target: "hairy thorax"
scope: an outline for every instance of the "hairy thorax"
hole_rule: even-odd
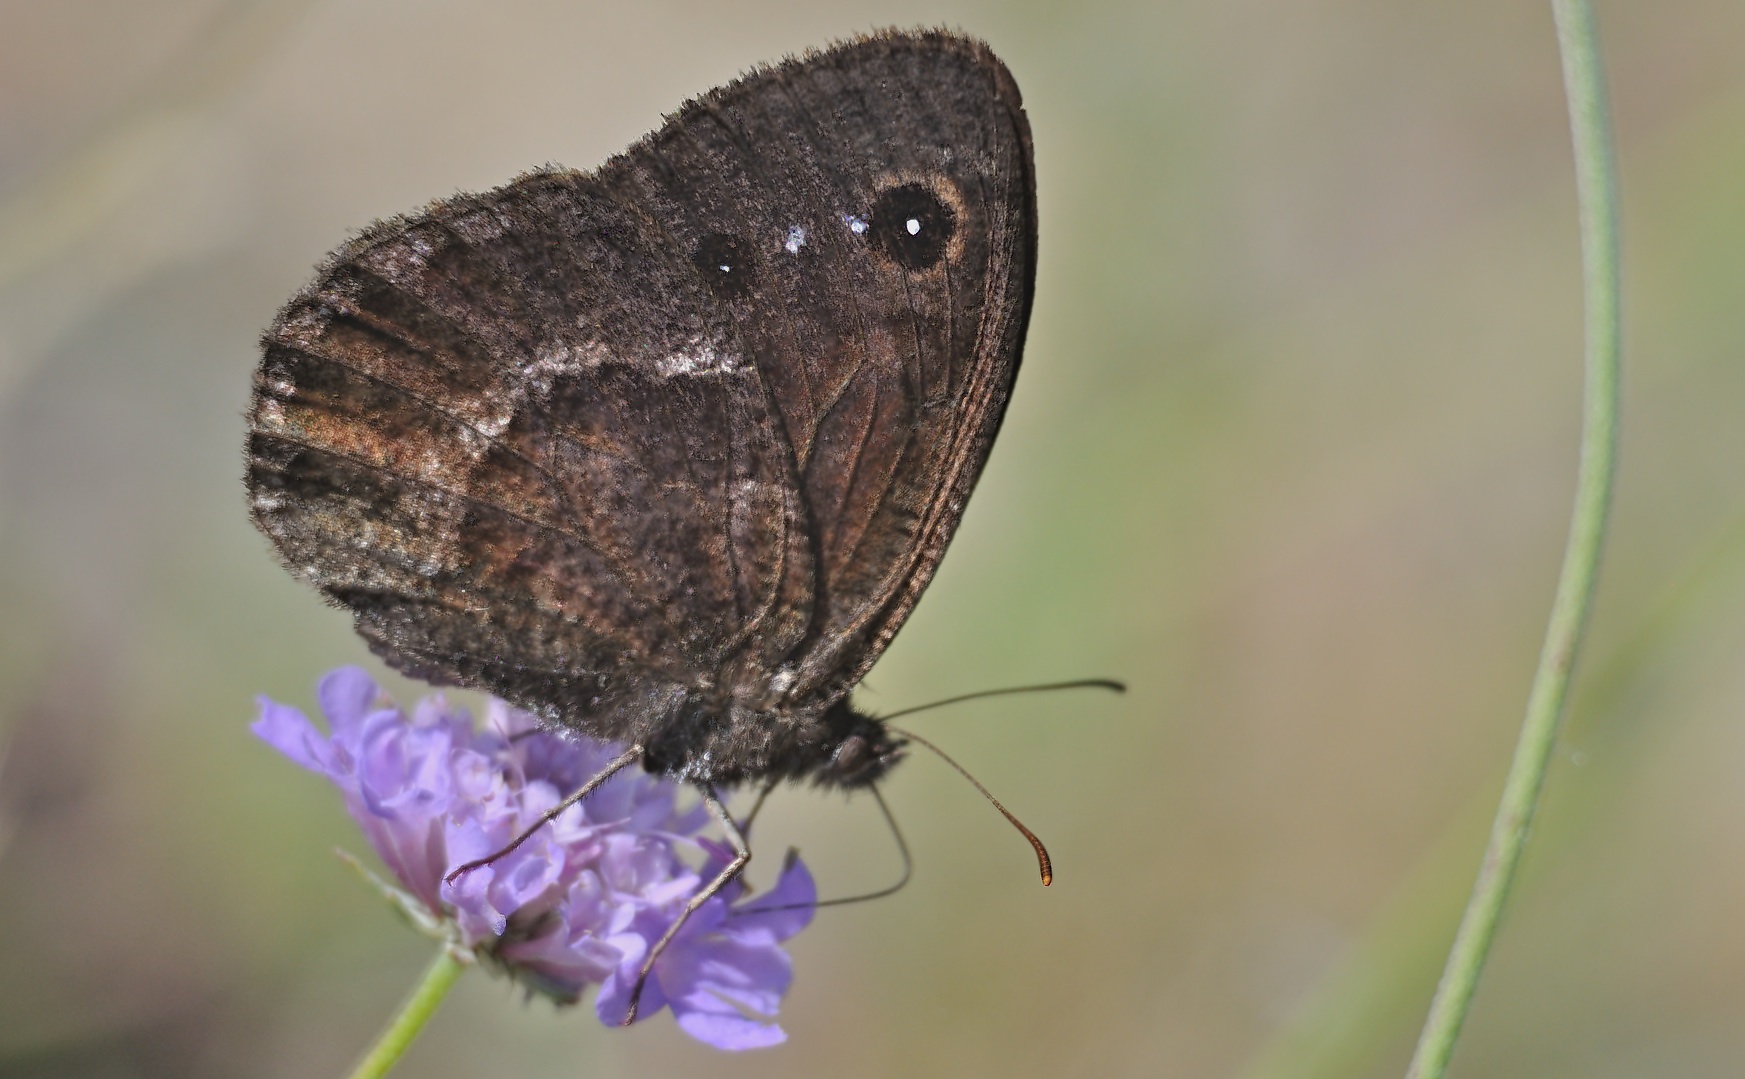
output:
[[[819,710],[753,710],[737,702],[707,701],[699,696],[689,697],[642,738],[644,766],[650,773],[727,788],[752,780],[803,782],[825,787],[851,789],[876,783],[904,754],[905,743],[875,718],[857,711],[843,698]]]

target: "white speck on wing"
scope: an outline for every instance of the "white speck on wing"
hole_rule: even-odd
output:
[[[733,375],[740,371],[740,359],[737,355],[720,350],[712,343],[694,339],[688,348],[655,358],[655,369],[657,374],[665,378],[685,376]]]
[[[683,376],[704,377],[739,374],[744,368],[741,355],[723,348],[721,340],[698,335],[681,343],[670,351],[639,362],[634,354],[620,352],[598,342],[586,342],[573,346],[551,346],[544,348],[522,368],[526,392],[542,395],[552,392],[557,382],[567,377],[577,377],[604,366],[639,367],[646,372],[648,363],[657,377],[667,379]],[[499,432],[486,430],[492,436]]]
[[[804,225],[796,224],[789,227],[784,245],[785,250],[792,254],[797,254],[807,241],[807,230]]]
[[[797,681],[797,673],[791,668],[784,667],[775,672],[768,681],[768,693],[772,698],[780,699],[792,688]]]

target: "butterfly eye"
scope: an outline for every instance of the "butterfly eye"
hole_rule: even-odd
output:
[[[842,741],[833,755],[833,766],[841,773],[852,773],[868,749],[867,739],[859,735],[852,735]]]
[[[956,216],[953,210],[928,187],[918,183],[908,183],[889,188],[878,197],[872,209],[867,233],[875,248],[907,270],[925,270],[935,265],[943,256],[956,228]]]
[[[725,233],[714,233],[705,237],[698,245],[691,259],[713,292],[722,297],[740,296],[749,291],[754,279],[750,248],[737,236]]]

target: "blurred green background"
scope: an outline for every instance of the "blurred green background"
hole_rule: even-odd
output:
[[[344,619],[283,573],[245,518],[239,445],[257,334],[323,253],[366,222],[551,161],[591,168],[691,96],[757,62],[881,24],[947,23],[986,37],[1016,73],[1035,129],[1041,208],[1041,274],[1026,363],[999,445],[935,585],[860,696],[875,710],[1044,678],[1122,676],[1132,693],[992,700],[916,719],[1047,839],[1059,878],[1044,892],[1022,841],[943,764],[916,757],[885,788],[916,852],[915,883],[894,899],[828,912],[797,941],[785,1048],[730,1058],[689,1043],[664,1017],[626,1033],[519,999],[505,984],[470,973],[402,1068],[407,1075],[977,1075],[1388,1076],[1401,1070],[1476,860],[1536,658],[1572,491],[1579,388],[1579,265],[1559,69],[1547,4],[1502,0],[1420,6],[1364,0],[679,4],[9,0],[0,7],[0,1077],[340,1075],[413,981],[430,952],[331,856],[361,845],[326,784],[289,766],[247,733],[257,692],[309,707],[321,671],[369,658]],[[1619,125],[1629,294],[1623,472],[1590,651],[1519,892],[1454,1066],[1456,1076],[1736,1076],[1745,1057],[1745,65],[1745,6],[1734,0],[1599,4]],[[762,847],[801,846],[829,895],[886,884],[895,861],[872,804],[793,791],[773,801]]]

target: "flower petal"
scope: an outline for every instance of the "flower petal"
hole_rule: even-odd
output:
[[[611,935],[606,942],[617,949],[622,957],[616,969],[602,984],[595,1000],[595,1012],[603,1025],[620,1026],[629,1009],[630,992],[637,979],[649,945],[642,934],[633,931]],[[660,982],[657,970],[645,984],[638,1005],[638,1023],[656,1014],[668,1003]]]
[[[671,782],[627,770],[498,857],[497,852],[620,753],[619,748],[542,728],[533,717],[495,701],[486,706],[484,729],[439,696],[424,699],[409,713],[394,705],[364,670],[348,666],[323,678],[317,692],[331,733],[325,733],[298,710],[263,698],[253,731],[299,766],[326,775],[340,790],[348,810],[394,878],[462,942],[525,987],[562,1003],[576,1003],[590,984],[599,984],[594,1011],[608,1026],[621,1023],[645,958],[691,897],[734,857],[727,844],[697,835],[708,821],[701,804],[679,810],[679,788]],[[816,894],[810,875],[791,853],[775,888],[734,908],[746,889],[736,880],[700,906],[660,958],[640,995],[639,1016],[645,1019],[670,1006],[681,1029],[703,1043],[732,1051],[780,1044],[787,1036],[771,1021],[792,978],[791,961],[780,944],[810,921]],[[491,860],[447,885],[443,875],[460,864],[483,857]]]
[[[297,708],[277,703],[263,696],[258,698],[259,716],[250,729],[256,735],[301,767],[336,778],[329,738],[321,733]]]
[[[750,943],[720,934],[683,948],[675,944],[671,963],[664,954],[657,966],[667,993],[674,998],[675,1015],[681,1005],[716,1011],[718,1004],[771,1017],[778,1011],[781,998],[791,983],[791,961],[785,951],[773,943]]]
[[[734,1012],[713,1012],[683,1008],[675,1003],[674,1008],[676,1024],[686,1033],[697,1040],[721,1050],[738,1051],[770,1047],[787,1041],[786,1032],[777,1024],[756,1021]]]
[[[773,942],[787,940],[807,926],[815,915],[817,898],[814,880],[796,852],[790,851],[778,881],[769,892],[753,897],[733,910],[728,920],[728,932],[747,938],[755,936]]]
[[[338,735],[359,726],[380,695],[380,689],[366,671],[359,667],[348,666],[335,669],[322,678],[317,689],[317,699],[331,729]]]

